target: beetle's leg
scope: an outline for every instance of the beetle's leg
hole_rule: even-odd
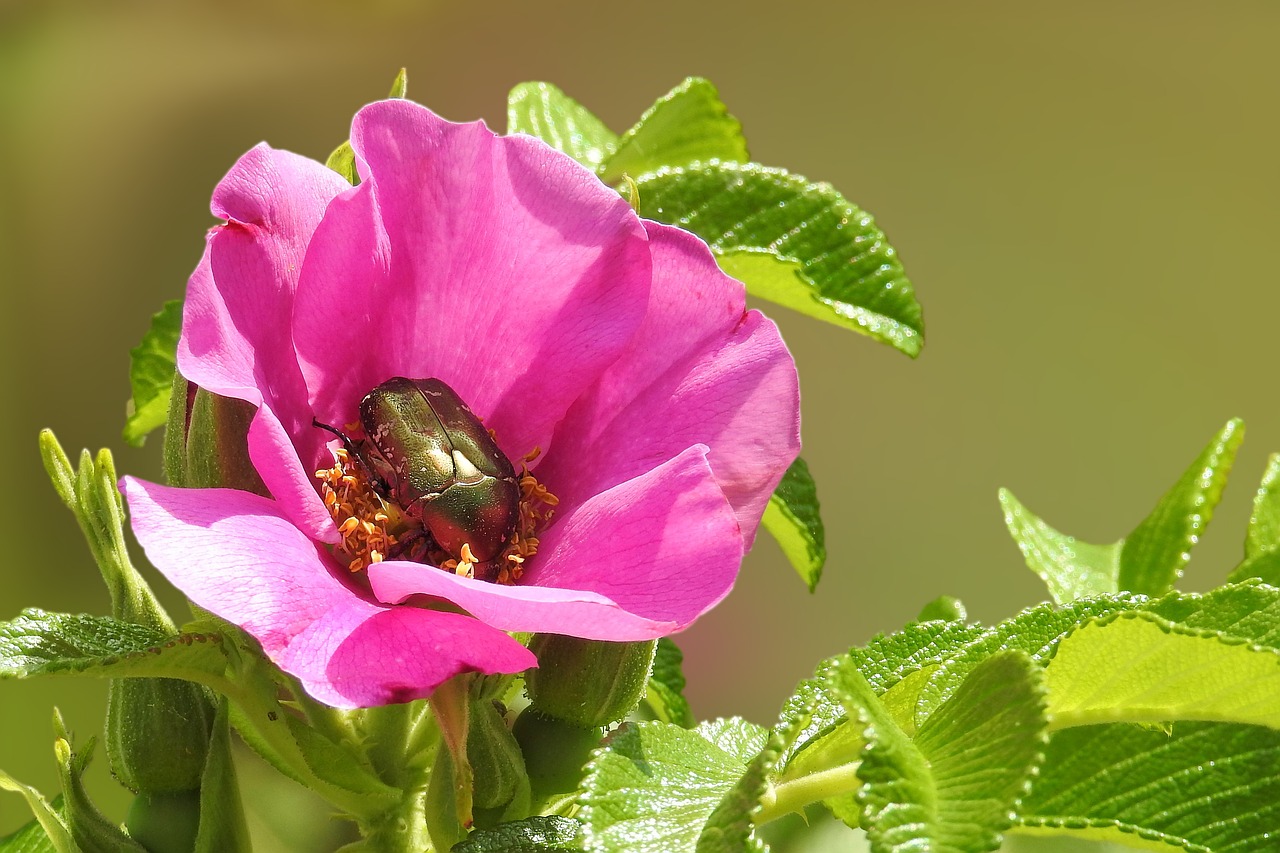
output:
[[[353,439],[342,431],[332,426],[320,422],[313,415],[313,426],[327,431],[338,437],[343,443],[345,449],[350,457],[358,461],[369,478],[372,486],[381,496],[388,499],[391,495],[391,486],[383,475],[380,466],[373,463],[361,447],[363,443]]]

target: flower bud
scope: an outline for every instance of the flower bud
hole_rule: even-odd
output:
[[[176,373],[164,443],[164,466],[166,478],[171,485],[193,488],[223,487],[266,494],[266,489],[249,456],[247,441],[248,428],[257,409],[243,400],[219,396],[188,382]]]
[[[538,658],[539,666],[526,675],[526,684],[532,707],[541,715],[584,729],[600,728],[623,719],[638,703],[645,692],[653,663],[656,641],[620,642],[593,641],[553,634],[536,635],[529,647]]]
[[[586,729],[546,717],[528,707],[520,714],[512,731],[522,750],[529,781],[536,799],[543,802],[576,790],[581,782],[585,766],[592,750],[599,746],[603,731],[598,728]]]
[[[206,761],[214,710],[202,687],[192,682],[162,678],[112,679],[109,687],[106,729],[106,748],[112,772],[121,783],[137,794],[166,794],[199,789]]]
[[[529,787],[521,750],[499,710],[492,702],[482,700],[470,702],[467,744],[467,757],[472,767],[474,781],[473,806],[478,810],[505,809],[509,806],[528,806]]]

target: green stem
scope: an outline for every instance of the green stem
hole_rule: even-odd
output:
[[[345,849],[363,851],[369,853],[422,853],[433,850],[426,826],[426,798],[424,790],[406,790],[398,808],[387,811],[373,820],[359,822],[363,840]]]
[[[846,764],[819,771],[771,787],[761,799],[761,807],[755,818],[755,824],[761,825],[794,812],[801,812],[806,805],[856,791],[862,784],[856,773],[860,762],[851,762]]]

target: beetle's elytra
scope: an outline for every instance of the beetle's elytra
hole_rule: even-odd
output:
[[[507,546],[519,517],[520,489],[513,465],[478,419],[455,392],[442,380],[393,377],[375,387],[359,403],[359,418],[366,438],[354,441],[335,428],[314,422],[341,437],[349,453],[365,467],[381,496],[396,503],[409,516],[421,522],[440,548],[455,558],[463,559],[463,546],[467,544],[476,562],[475,577],[486,578],[495,572],[494,562]]]

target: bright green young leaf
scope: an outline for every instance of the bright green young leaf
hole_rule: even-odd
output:
[[[7,791],[19,794],[25,798],[39,828],[39,832],[25,827],[14,836],[6,837],[5,842],[18,837],[24,843],[39,844],[42,834],[48,847],[58,853],[79,853],[72,838],[64,816],[64,810],[60,795],[52,804],[36,789],[17,781],[0,770],[0,791]],[[20,848],[16,852],[0,845],[3,853],[28,853]],[[43,848],[36,846],[29,853],[43,853]]]
[[[1255,576],[1272,585],[1280,586],[1280,454],[1272,454],[1269,458],[1261,483],[1255,494],[1245,544],[1245,559],[1228,577],[1229,582],[1238,582]]]
[[[1200,853],[1255,853],[1275,849],[1280,817],[1280,732],[1257,726],[1205,723],[1177,723],[1170,735],[1124,724],[1093,726],[1059,731],[1051,737],[1041,774],[1019,812],[1017,832],[1112,842],[1143,849],[1170,851],[1177,848]]]
[[[349,141],[345,141],[329,155],[326,161],[326,166],[340,175],[354,186],[359,183],[355,162],[355,155]],[[392,99],[402,99],[406,97],[407,85],[407,72],[406,68],[401,68],[394,80],[387,98]]]
[[[1086,543],[1055,530],[1029,511],[1007,489],[1000,489],[999,499],[1009,531],[1022,553],[1028,567],[1043,579],[1053,600],[1062,605],[1078,598],[1116,592],[1120,566],[1121,542],[1104,545]]]
[[[514,87],[508,97],[508,133],[524,133],[537,137],[552,147],[567,154],[583,165],[596,171],[613,152],[618,139],[600,120],[554,85],[543,82],[527,82]]]
[[[1045,673],[1055,729],[1111,722],[1151,722],[1192,720],[1248,723],[1280,728],[1280,651],[1253,645],[1239,639],[1173,624],[1149,612],[1135,611],[1089,621],[1060,641]]]
[[[826,558],[825,535],[815,483],[805,461],[798,457],[788,469],[768,502],[762,521],[764,526],[778,542],[787,558],[811,592],[816,589]]]
[[[713,248],[724,271],[744,282],[751,294],[870,336],[914,357],[921,350],[923,327],[920,306],[895,252],[869,214],[858,209],[827,184],[814,183],[785,171],[753,164],[709,163],[689,167],[666,168],[637,177],[641,215],[693,231]]]
[[[714,738],[729,751],[746,761],[746,771],[711,814],[698,839],[696,853],[738,853],[742,851],[763,851],[768,849],[755,834],[755,816],[760,806],[776,805],[776,789],[772,784],[770,778],[782,755],[794,742],[809,721],[805,714],[790,710],[769,733],[763,745],[751,734],[752,728],[739,730],[749,737],[744,740],[729,732],[736,726],[722,726]],[[725,743],[728,738],[733,739],[738,749]],[[700,727],[704,736],[710,732],[705,728]]]
[[[1250,581],[1240,584],[1224,586],[1203,594],[1171,593],[1146,605],[1141,609],[1186,628],[1213,632],[1272,649],[1280,649],[1280,589]]]
[[[594,753],[583,781],[578,818],[583,822],[583,849],[592,853],[694,853],[704,824],[747,771],[746,762],[725,752],[694,731],[658,722],[625,723],[612,737],[607,746]]]
[[[979,635],[957,647],[932,658],[929,663],[938,664],[920,687],[915,712],[916,725],[921,727],[930,716],[961,687],[968,675],[989,658],[1001,652],[1013,650],[1024,652],[1042,666],[1052,657],[1059,641],[1078,625],[1093,617],[1133,609],[1144,603],[1144,599],[1134,597],[1111,596],[1093,599],[1082,599],[1062,607],[1046,604],[1031,608],[991,628],[983,629]]]
[[[130,351],[130,380],[132,395],[127,406],[127,418],[123,433],[124,440],[133,446],[141,446],[147,434],[165,423],[168,411],[171,386],[176,365],[176,348],[182,320],[182,300],[173,300],[165,303],[161,310],[153,316],[150,326],[139,345]]]
[[[664,638],[658,640],[646,696],[642,702],[657,720],[678,725],[685,728],[691,728],[697,723],[683,694],[686,682],[682,670],[683,655],[678,646],[669,638]]]
[[[1190,551],[1207,528],[1224,489],[1238,448],[1245,434],[1242,421],[1234,419],[1229,421],[1157,505],[1151,514],[1125,539],[1121,555],[1118,585],[1120,590],[1152,595],[1161,595],[1170,590],[1190,558]]]
[[[463,841],[453,846],[451,853],[573,853],[582,849],[577,842],[581,833],[581,825],[575,820],[557,816],[534,816],[524,820],[499,825],[491,829],[475,831]]]
[[[625,174],[634,177],[665,167],[675,167],[715,160],[745,163],[749,158],[740,123],[727,110],[714,86],[703,78],[688,78],[647,110],[636,125],[618,139],[614,151],[598,170],[603,181],[612,184],[620,181]]]
[[[866,745],[858,775],[865,783],[857,796],[863,808],[862,821],[875,852],[929,850],[944,853],[971,853],[996,849],[1041,760],[1046,726],[1044,689],[1040,683],[1040,668],[1022,652],[1003,652],[988,659],[971,673],[959,690],[923,723],[914,739],[910,739],[887,718],[886,710],[862,711],[868,723]]]
[[[907,625],[901,632],[874,637],[865,647],[852,649],[848,655],[853,665],[871,685],[876,695],[882,695],[909,674],[948,658],[991,630],[958,622],[935,622]],[[833,737],[839,739],[829,747],[844,752],[843,740],[847,740],[848,718],[843,705],[827,688],[825,673],[830,667],[840,665],[845,655],[827,659],[816,668],[817,677],[803,681],[785,705],[783,719],[791,713],[803,713],[809,721],[781,762],[785,776],[791,776],[791,763],[810,749],[827,749],[826,738]],[[814,762],[807,759],[805,767]]]
[[[745,764],[766,747],[771,730],[737,717],[732,717],[700,722],[694,729],[701,736],[729,755]]]
[[[1128,537],[1107,545],[1089,544],[1058,532],[1027,510],[1006,490],[1000,490],[1000,500],[1010,532],[1030,568],[1044,579],[1055,602],[1066,603],[1078,598],[1124,591],[1159,596],[1170,590],[1189,560],[1191,549],[1205,532],[1220,498],[1244,431],[1239,419],[1228,422],[1152,511]]]
[[[0,853],[61,853],[39,820],[33,818],[29,823],[12,833],[0,839]],[[49,804],[52,813],[60,814],[62,799],[60,795]],[[0,782],[0,790],[5,786]]]

